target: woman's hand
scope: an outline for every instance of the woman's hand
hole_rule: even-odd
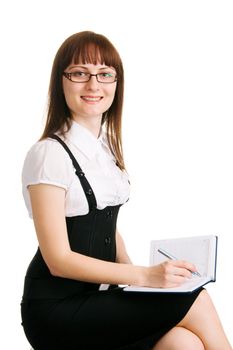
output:
[[[147,268],[146,275],[146,280],[145,284],[149,287],[166,288],[176,287],[184,283],[188,279],[192,277],[192,272],[197,271],[194,265],[186,261],[180,260],[169,260],[157,265],[151,266]]]

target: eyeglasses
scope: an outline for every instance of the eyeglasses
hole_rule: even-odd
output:
[[[65,72],[63,72],[64,77],[75,83],[83,83],[87,82],[92,78],[90,77],[95,76],[98,82],[101,83],[107,83],[105,84],[113,83],[117,81],[117,77],[115,73],[110,72],[104,73],[92,74],[80,71],[76,71],[71,73]]]

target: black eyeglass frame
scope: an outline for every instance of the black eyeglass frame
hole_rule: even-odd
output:
[[[117,81],[117,76],[115,76],[115,80],[112,82],[106,82],[100,81],[98,80],[98,76],[102,74],[102,73],[93,74],[89,73],[87,73],[89,77],[89,79],[81,82],[80,80],[80,82],[72,80],[72,73],[64,72],[63,71],[63,76],[67,78],[69,80],[74,83],[84,83],[89,82],[92,76],[95,76],[97,81],[97,82],[105,84],[111,84]]]

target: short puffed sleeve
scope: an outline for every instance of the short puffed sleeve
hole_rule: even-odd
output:
[[[74,174],[74,169],[71,161],[68,155],[57,141],[52,139],[46,139],[41,141],[40,141],[33,145],[27,154],[24,162],[22,174],[22,178],[23,194],[25,202],[30,214],[31,214],[30,197],[29,199],[28,187],[29,185],[42,184],[49,184],[64,188],[66,191],[71,184]]]

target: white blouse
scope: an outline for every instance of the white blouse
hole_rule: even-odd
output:
[[[77,160],[93,190],[96,198],[98,209],[102,209],[108,206],[122,204],[127,201],[129,194],[129,184],[127,172],[120,170],[109,148],[106,135],[102,133],[98,139],[87,129],[73,120],[71,128],[65,135],[64,140]],[[33,145],[27,154],[24,164],[22,174],[23,195],[30,217],[32,217],[32,212],[28,187],[30,185],[42,183],[53,185],[64,188],[66,192],[65,199],[65,216],[86,215],[89,211],[87,201],[79,180],[76,174],[70,157],[58,141],[48,138]]]

